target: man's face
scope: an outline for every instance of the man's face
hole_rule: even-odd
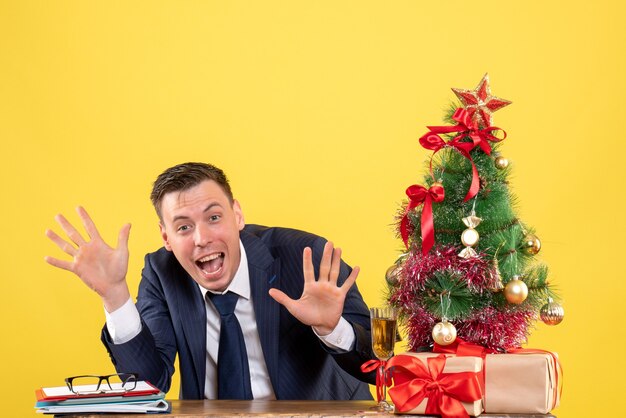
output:
[[[182,266],[198,284],[210,290],[223,291],[228,287],[238,268],[240,261],[239,232],[245,225],[242,212],[237,200],[231,205],[227,196],[218,184],[211,180],[206,180],[194,187],[182,192],[172,192],[165,195],[161,203],[162,220],[160,226],[165,248],[173,253]]]

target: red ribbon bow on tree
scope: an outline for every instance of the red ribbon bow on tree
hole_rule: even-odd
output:
[[[416,408],[426,397],[428,400],[424,413],[428,415],[439,414],[444,418],[451,417],[469,417],[461,402],[473,402],[482,399],[482,393],[477,372],[442,373],[446,362],[445,354],[427,359],[428,368],[419,358],[408,356],[396,356],[387,362],[387,368],[394,367],[394,387],[389,390],[389,394],[398,410],[403,413]]]
[[[376,370],[376,380],[377,402],[381,402],[384,398],[384,386],[391,386],[391,373],[386,373],[386,367],[387,361],[383,360],[372,359],[364,363],[361,367],[361,371],[364,373],[368,373],[372,371]]]
[[[432,212],[432,201],[439,202],[444,201],[445,193],[443,186],[439,183],[435,183],[428,189],[420,185],[412,185],[407,188],[406,193],[409,198],[409,202],[400,224],[400,231],[403,240],[408,249],[409,225],[408,213],[420,204],[424,202],[424,206],[422,210],[421,221],[422,253],[427,254],[434,244],[434,224]]]
[[[489,142],[499,142],[506,138],[506,132],[499,128],[490,126],[482,129],[479,129],[476,123],[472,121],[470,113],[465,108],[457,108],[452,118],[457,122],[457,125],[451,126],[428,126],[429,131],[418,140],[424,148],[435,151],[431,157],[431,163],[430,170],[432,176],[432,159],[435,153],[445,147],[451,147],[458,150],[463,156],[469,160],[472,166],[472,183],[463,201],[466,202],[477,194],[479,189],[479,179],[478,172],[473,160],[470,155],[470,151],[478,145],[487,155],[491,155],[491,146]],[[458,133],[453,139],[446,143],[438,134],[443,134],[454,133]],[[492,134],[499,131],[503,133],[503,137],[499,138]],[[460,142],[468,135],[472,142]]]

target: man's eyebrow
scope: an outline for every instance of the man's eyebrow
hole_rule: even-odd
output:
[[[175,222],[179,220],[185,220],[190,218],[187,216],[182,215],[178,215],[173,217],[172,222]]]
[[[203,214],[209,211],[215,207],[221,207],[221,205],[217,202],[212,202],[203,210]],[[172,222],[175,222],[182,219],[183,220],[189,219],[189,216],[183,215],[178,215],[173,217]]]
[[[209,211],[214,207],[216,206],[221,207],[221,205],[217,202],[211,202],[203,211],[203,213],[205,213]]]

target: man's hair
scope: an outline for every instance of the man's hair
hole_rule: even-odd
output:
[[[159,175],[153,185],[150,198],[160,220],[162,220],[161,207],[162,200],[165,195],[172,192],[180,192],[185,191],[207,180],[215,181],[221,188],[227,196],[231,204],[233,203],[233,195],[227,178],[224,172],[220,169],[210,164],[194,162],[187,162],[169,168]]]

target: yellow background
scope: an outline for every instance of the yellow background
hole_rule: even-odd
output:
[[[428,125],[438,124],[453,97],[450,87],[474,88],[485,72],[490,74],[493,93],[515,103],[495,114],[495,123],[509,133],[502,152],[513,162],[512,188],[519,198],[519,217],[537,230],[544,246],[540,254],[565,301],[566,319],[559,327],[537,325],[528,346],[558,351],[565,368],[565,387],[558,417],[615,415],[621,409],[624,366],[623,342],[624,264],[624,162],[623,104],[625,95],[624,6],[618,1],[300,1],[0,1],[0,172],[2,199],[0,218],[2,372],[0,378],[3,416],[31,416],[36,387],[60,385],[67,375],[114,371],[98,338],[104,315],[99,298],[69,273],[53,269],[42,258],[61,253],[44,235],[45,228],[56,228],[53,218],[60,211],[76,221],[75,206],[82,204],[91,212],[105,238],[113,243],[123,222],[132,222],[129,284],[135,295],[144,255],[160,246],[157,222],[148,198],[153,179],[167,166],[189,160],[209,161],[227,171],[249,222],[296,227],[322,234],[343,247],[346,261],[363,268],[358,282],[368,305],[381,303],[385,271],[403,247],[390,226],[408,185],[422,181],[428,154],[416,141]]]

